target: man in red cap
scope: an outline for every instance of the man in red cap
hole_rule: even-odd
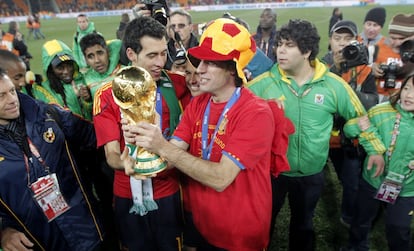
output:
[[[200,60],[197,70],[200,88],[203,94],[195,97],[186,109],[180,122],[170,141],[165,140],[157,127],[147,123],[139,123],[135,126],[123,124],[123,130],[127,141],[138,145],[159,155],[191,178],[188,185],[190,205],[194,224],[202,239],[196,246],[201,250],[217,250],[250,251],[262,250],[267,247],[269,240],[271,205],[270,165],[272,141],[275,129],[275,122],[272,112],[267,102],[255,96],[243,85],[246,81],[243,69],[254,56],[256,45],[248,31],[242,26],[229,19],[220,18],[212,22],[204,32],[199,46],[189,49],[189,54]]]

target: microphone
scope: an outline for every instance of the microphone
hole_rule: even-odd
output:
[[[178,44],[180,48],[176,50],[176,54],[174,59],[174,63],[178,65],[183,65],[187,60],[187,55],[186,57],[187,52],[183,44],[180,36],[178,32],[174,32],[174,39]]]
[[[182,50],[186,51],[181,39],[181,38],[178,32],[174,32],[174,40],[178,43]]]
[[[176,42],[181,43],[181,38],[178,32],[174,32],[174,38]]]
[[[34,83],[41,84],[43,82],[43,78],[42,75],[38,74],[35,74],[35,73],[31,71],[27,71],[25,75],[25,79],[26,85],[31,85],[36,84]]]
[[[25,75],[25,80],[26,84],[31,85],[33,85],[36,81],[36,77],[34,73],[35,72],[29,71],[27,71]]]

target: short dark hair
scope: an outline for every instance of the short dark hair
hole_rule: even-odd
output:
[[[77,18],[81,17],[85,17],[89,22],[87,15],[82,13],[78,15]]]
[[[12,52],[8,50],[2,49],[0,49],[0,67],[6,70],[8,68],[10,63],[24,63],[24,61],[18,56]]]
[[[271,14],[271,15],[275,21],[276,23],[277,14],[273,9],[269,8],[265,8],[262,12],[263,13],[267,12]]]
[[[320,37],[318,33],[317,29],[313,24],[308,21],[299,19],[291,19],[288,24],[283,25],[276,35],[276,43],[279,44],[283,38],[285,40],[290,40],[296,43],[301,53],[304,54],[308,52],[312,52],[309,57],[309,61],[314,60],[319,52],[319,45]]]
[[[85,53],[86,49],[87,49],[95,45],[99,45],[106,49],[108,48],[105,40],[103,36],[98,33],[97,33],[93,32],[95,33],[90,33],[84,36],[79,43],[82,53]]]
[[[126,27],[123,39],[123,43],[126,49],[131,48],[134,52],[139,53],[142,49],[141,41],[141,37],[148,36],[152,38],[159,39],[166,38],[166,28],[160,23],[151,17],[141,16],[128,23],[127,27]]]

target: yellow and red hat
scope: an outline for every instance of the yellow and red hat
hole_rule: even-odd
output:
[[[219,18],[211,22],[203,33],[201,37],[199,46],[191,48],[188,51],[190,55],[201,60],[216,61],[222,61],[233,60],[236,64],[237,71],[238,75],[243,81],[245,84],[246,80],[243,70],[253,57],[256,51],[256,45],[254,40],[249,32],[246,28],[230,19],[226,18]]]

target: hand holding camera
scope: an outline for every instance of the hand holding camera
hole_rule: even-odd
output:
[[[384,84],[384,88],[391,88],[391,89],[396,87],[396,80],[401,71],[401,66],[394,62],[392,62],[387,65],[388,64],[383,64],[379,65],[379,69],[382,70],[384,76],[382,77],[385,79]]]
[[[137,4],[132,8],[133,14],[135,18],[142,16],[146,16],[150,17],[151,15],[151,10],[147,9],[144,3],[141,3]]]
[[[367,65],[368,63],[368,50],[366,46],[364,44],[355,40],[350,42],[350,44],[343,48],[342,52],[342,56],[344,60],[340,65],[341,70],[344,72],[348,71],[350,68],[355,67],[361,65]]]
[[[168,16],[167,14],[169,10],[165,0],[143,0],[141,4],[136,4],[133,8],[133,13],[135,17],[136,18],[140,16],[150,16],[165,26],[167,25],[168,20]]]

